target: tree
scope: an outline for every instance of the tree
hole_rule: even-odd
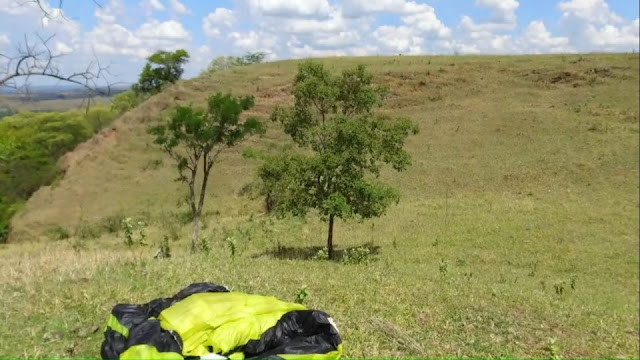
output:
[[[155,136],[154,142],[176,162],[179,175],[177,180],[186,183],[189,189],[189,200],[193,223],[191,250],[195,252],[198,244],[199,222],[204,204],[206,190],[211,170],[222,150],[236,145],[244,140],[248,136],[265,132],[263,122],[254,117],[249,117],[241,122],[241,114],[254,106],[254,98],[250,96],[238,97],[227,94],[218,93],[208,98],[208,105],[206,110],[198,109],[191,106],[177,106],[166,124],[155,126],[149,129],[150,134]],[[202,171],[202,177],[199,194],[196,193],[196,182],[200,167]]]
[[[217,57],[211,61],[206,70],[203,71],[203,73],[215,73],[215,72],[228,70],[237,67],[242,66],[246,66],[254,64],[262,63],[267,55],[263,52],[257,52],[253,53],[248,53],[242,57],[230,56],[221,56]]]
[[[272,156],[261,166],[258,173],[268,194],[275,198],[276,211],[280,214],[304,215],[311,209],[317,210],[322,219],[328,222],[327,246],[330,258],[333,258],[333,231],[335,218],[346,219],[356,217],[364,219],[382,216],[390,204],[399,202],[399,193],[393,188],[377,180],[383,164],[390,164],[397,172],[406,169],[410,164],[410,157],[403,147],[407,136],[418,133],[418,126],[409,118],[393,119],[387,116],[374,114],[374,110],[382,105],[388,89],[372,85],[372,76],[363,65],[342,72],[341,76],[333,76],[322,64],[309,61],[301,64],[294,82],[293,94],[295,98],[294,107],[277,107],[270,118],[282,125],[284,130],[303,151],[297,153]]]
[[[184,71],[183,66],[189,59],[189,54],[184,50],[181,49],[174,52],[162,51],[158,51],[150,56],[140,75],[138,83],[133,85],[132,88],[136,94],[155,94],[168,84],[173,83],[180,79]]]

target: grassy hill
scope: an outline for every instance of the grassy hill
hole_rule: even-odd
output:
[[[286,61],[241,68],[179,83],[122,116],[111,128],[83,144],[63,159],[67,174],[58,184],[38,190],[14,219],[10,243],[0,247],[0,305],[3,309],[0,352],[4,357],[98,357],[102,328],[113,305],[120,302],[146,302],[155,297],[169,296],[195,280],[222,283],[234,290],[268,294],[292,301],[297,289],[308,286],[307,306],[331,312],[341,329],[347,357],[636,357],[638,352],[638,184],[638,54],[484,57],[405,57],[332,58],[320,60],[336,70],[364,62],[379,81],[393,90],[384,112],[412,117],[420,124],[421,134],[410,138],[407,146],[414,163],[405,173],[383,173],[383,177],[401,190],[403,200],[382,218],[362,223],[337,222],[335,238],[339,250],[367,244],[377,252],[371,265],[345,265],[308,259],[325,241],[325,225],[316,219],[272,219],[265,215],[262,200],[239,195],[244,185],[251,181],[256,163],[240,156],[247,146],[276,152],[288,143],[280,130],[272,123],[267,134],[223,155],[213,170],[203,234],[210,237],[211,253],[194,256],[187,254],[189,227],[185,220],[184,186],[174,182],[175,168],[151,143],[146,127],[160,120],[175,103],[203,104],[209,94],[218,91],[255,95],[257,104],[251,114],[267,118],[275,104],[292,100],[289,93],[298,62]],[[150,247],[128,250],[116,229],[123,216],[148,222]],[[172,259],[155,261],[152,257],[163,234],[172,237]],[[223,239],[233,233],[240,254],[233,259]]]

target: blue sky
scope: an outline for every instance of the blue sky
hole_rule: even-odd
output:
[[[326,56],[353,56],[385,54],[519,54],[638,51],[639,36],[638,2],[634,0],[309,0],[300,1],[280,0],[97,0],[99,6],[88,0],[65,0],[60,10],[57,0],[42,0],[52,17],[45,20],[37,8],[24,0],[0,0],[0,54],[11,56],[24,41],[25,37],[56,35],[50,44],[56,53],[65,55],[59,61],[61,70],[72,71],[80,69],[95,58],[109,64],[114,81],[133,82],[148,55],[159,49],[174,50],[182,47],[191,53],[191,60],[186,68],[186,77],[195,76],[214,58],[221,55],[240,55],[247,52],[265,51],[269,60]]]

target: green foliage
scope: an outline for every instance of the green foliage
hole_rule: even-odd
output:
[[[96,239],[101,236],[101,231],[100,227],[81,221],[75,230],[75,237],[82,240]]]
[[[313,257],[312,259],[314,260],[323,261],[329,260],[329,257],[328,250],[326,247],[319,250],[318,251]]]
[[[113,121],[116,115],[104,106],[94,106],[87,111],[49,112],[22,112],[4,118],[0,123],[0,233],[7,237],[9,228],[9,220],[15,214],[18,205],[26,200],[40,187],[51,183],[59,176],[60,172],[57,163],[58,158],[89,138],[96,132]]]
[[[230,56],[221,56],[217,57],[211,61],[206,70],[202,72],[211,74],[216,72],[229,70],[236,67],[262,63],[267,55],[263,52],[257,52],[253,53],[248,53],[242,57]]]
[[[112,108],[104,106],[94,106],[89,108],[85,115],[86,122],[92,127],[94,133],[98,133],[98,132],[112,123],[119,114],[119,113],[113,110]]]
[[[124,239],[125,245],[130,248],[136,245],[147,245],[146,241],[147,237],[146,229],[147,225],[141,221],[135,222],[129,217],[123,219],[121,223],[121,227],[124,233]]]
[[[294,301],[299,304],[303,304],[310,295],[310,290],[308,290],[307,286],[302,286],[296,290],[295,296],[295,300]]]
[[[239,251],[238,247],[237,240],[234,236],[228,236],[223,240],[225,240],[225,244],[226,244],[232,258],[235,258]]]
[[[137,94],[154,94],[159,92],[166,85],[174,83],[179,80],[184,70],[183,65],[189,60],[189,54],[184,50],[181,49],[174,52],[162,51],[158,51],[150,56],[140,75],[138,83],[132,86],[132,90]]]
[[[60,240],[64,240],[70,238],[71,235],[69,231],[63,227],[59,225],[55,226],[49,230],[49,235],[51,239],[59,241]]]
[[[196,250],[200,216],[202,212],[209,175],[212,167],[221,151],[225,149],[236,145],[252,134],[264,133],[265,129],[263,123],[253,116],[241,122],[241,114],[254,106],[254,98],[250,96],[236,97],[229,94],[218,93],[209,97],[207,109],[198,109],[191,106],[177,106],[167,123],[149,128],[149,133],[155,137],[154,142],[176,162],[179,175],[178,180],[187,184],[189,189],[189,201],[194,227],[192,239],[192,251]],[[196,189],[196,179],[201,166],[203,177],[198,195]]]
[[[352,265],[350,264],[359,265],[368,265],[371,260],[371,250],[367,247],[356,247],[358,248],[353,248],[345,250],[341,259],[341,263],[345,265]]]
[[[130,90],[118,94],[113,97],[111,107],[112,111],[119,115],[122,114],[135,107],[140,103],[140,97],[134,90]]]
[[[1,120],[5,117],[10,116],[14,114],[16,112],[9,108],[0,108],[0,120]]]
[[[161,242],[160,241],[160,246],[157,252],[156,253],[155,258],[164,259],[170,258],[171,256],[171,252],[169,242],[169,237],[166,235],[164,235]]]
[[[310,61],[300,64],[294,83],[293,94],[295,98],[294,107],[277,107],[272,115],[272,120],[280,123],[285,131],[300,148],[310,150],[303,154],[281,154],[267,159],[258,171],[265,188],[276,200],[276,209],[279,214],[289,213],[299,216],[305,215],[311,208],[317,210],[323,220],[329,220],[329,236],[331,240],[333,217],[348,219],[354,217],[365,219],[381,216],[390,205],[399,201],[398,191],[376,180],[383,164],[388,164],[398,171],[405,170],[410,163],[410,157],[403,148],[406,137],[419,131],[417,125],[408,118],[393,119],[389,117],[375,114],[374,110],[382,105],[387,89],[373,85],[372,76],[362,65],[343,71],[340,77],[333,75],[322,64]],[[328,246],[330,258],[332,253],[332,245],[329,239]]]

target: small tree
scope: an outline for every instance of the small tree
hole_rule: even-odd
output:
[[[296,102],[292,108],[277,107],[272,115],[272,120],[281,123],[286,133],[302,148],[308,150],[303,153],[280,155],[268,158],[258,171],[266,192],[275,198],[276,211],[300,216],[315,208],[323,220],[328,222],[327,246],[329,257],[333,258],[333,231],[335,218],[347,219],[357,217],[363,219],[381,216],[389,205],[399,200],[399,194],[395,189],[376,180],[384,163],[389,164],[397,171],[404,170],[410,163],[410,157],[403,148],[405,140],[409,135],[418,131],[417,125],[408,118],[393,119],[373,113],[382,103],[387,90],[383,87],[377,87],[372,84],[372,76],[362,65],[343,72],[341,76],[334,76],[319,63],[307,62],[301,64],[294,82],[293,94]]]
[[[241,122],[241,114],[254,106],[254,98],[250,96],[240,97],[235,97],[229,94],[218,93],[208,98],[208,105],[206,110],[198,109],[191,106],[177,106],[166,124],[149,128],[149,133],[155,136],[154,143],[158,145],[172,158],[176,161],[179,176],[177,180],[186,183],[189,189],[189,200],[193,222],[191,250],[195,252],[198,244],[199,222],[204,204],[206,191],[211,169],[222,150],[236,145],[250,135],[264,132],[264,124],[254,117],[249,117]],[[202,170],[202,177],[199,195],[196,190],[196,182],[200,166]]]
[[[182,77],[183,69],[183,65],[189,60],[189,54],[184,50],[181,49],[174,52],[162,51],[158,51],[149,57],[147,63],[144,67],[139,79],[138,83],[133,85],[132,88],[136,94],[154,94],[158,92],[165,86],[170,83],[174,83]]]

